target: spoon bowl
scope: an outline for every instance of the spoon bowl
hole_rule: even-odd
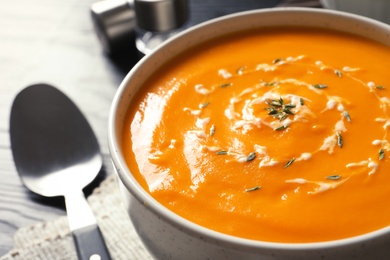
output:
[[[70,228],[74,237],[79,259],[89,259],[94,255],[99,255],[101,259],[109,259],[109,255],[102,236],[92,212],[83,194],[82,189],[94,180],[102,166],[102,158],[97,140],[92,129],[81,112],[71,100],[56,88],[45,84],[38,84],[26,88],[17,95],[12,106],[10,120],[10,136],[13,156],[17,170],[24,185],[35,193],[47,197],[64,196],[67,210]]]

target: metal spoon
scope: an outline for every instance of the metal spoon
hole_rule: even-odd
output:
[[[35,193],[47,197],[64,196],[70,226],[76,247],[79,259],[84,260],[110,259],[110,256],[95,218],[82,191],[84,187],[94,180],[102,166],[102,158],[97,140],[89,124],[81,112],[70,99],[54,87],[44,84],[38,84],[26,88],[17,95],[12,106],[10,120],[10,137],[13,156],[17,170],[25,186]]]

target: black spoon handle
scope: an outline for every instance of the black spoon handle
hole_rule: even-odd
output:
[[[73,236],[76,247],[77,253],[79,260],[91,260],[95,259],[100,260],[109,260],[111,259],[110,255],[103,238],[101,231],[97,225],[91,225],[86,227],[80,228],[73,231]]]

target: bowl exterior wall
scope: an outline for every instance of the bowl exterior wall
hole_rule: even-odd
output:
[[[121,152],[121,139],[123,124],[127,109],[138,89],[142,86],[146,79],[169,60],[189,48],[202,42],[219,36],[244,30],[265,27],[289,25],[327,28],[354,33],[374,39],[390,46],[390,27],[379,22],[340,12],[301,8],[281,8],[277,9],[253,11],[218,19],[212,22],[198,26],[168,41],[152,53],[148,55],[131,70],[122,83],[113,102],[110,114],[109,129],[109,148],[127,210],[138,234],[147,248],[156,259],[270,259],[274,260],[285,259],[384,259],[390,255],[390,227],[369,234],[350,239],[320,243],[298,244],[266,243],[235,238],[202,228],[178,216],[164,208],[142,189],[132,175],[126,164]]]
[[[265,244],[257,248],[249,247],[242,245],[234,245],[221,241],[217,241],[185,229],[179,225],[174,224],[150,210],[148,205],[135,198],[125,187],[121,181],[119,181],[122,195],[128,213],[136,231],[145,246],[151,255],[156,259],[162,260],[165,259],[185,260],[214,259],[235,260],[239,259],[252,260],[318,260],[322,259],[343,260],[357,260],[386,259],[390,254],[390,234],[385,234],[369,241],[362,241],[348,245],[337,246],[337,244],[330,246],[323,246],[319,244],[315,246],[306,248],[295,248],[289,244],[285,248],[268,246]]]

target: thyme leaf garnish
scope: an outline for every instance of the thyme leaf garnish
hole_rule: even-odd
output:
[[[275,86],[279,84],[279,82],[277,81],[273,81],[271,82],[262,82],[263,86]]]
[[[218,155],[226,155],[227,153],[227,151],[223,150],[221,150],[215,153]]]
[[[244,70],[246,69],[246,66],[243,66],[238,69],[237,70],[237,74],[242,75]]]
[[[351,122],[351,118],[348,112],[346,111],[343,112],[343,113],[345,117],[348,122]]]
[[[247,156],[246,161],[247,162],[249,162],[255,159],[256,157],[256,153],[254,152],[252,152]]]
[[[385,87],[381,85],[377,85],[376,88],[381,90],[385,89]]]
[[[300,105],[303,106],[304,106],[304,99],[302,98],[300,98]]]
[[[284,165],[284,168],[286,168],[290,166],[295,160],[295,158],[294,158],[290,160]]]
[[[274,128],[275,131],[281,131],[286,129],[287,127],[288,129],[288,125],[284,125]]]
[[[274,60],[273,59],[273,64],[276,64],[284,60],[283,58],[278,58]]]
[[[233,83],[223,83],[225,84],[221,84],[220,87],[220,88],[224,88],[229,87],[233,85]]]
[[[202,104],[201,103],[201,108],[206,108],[210,103],[211,102],[206,102]]]
[[[296,105],[292,104],[286,104],[285,107],[285,109],[291,109],[296,107]],[[289,112],[291,112],[290,110]]]
[[[326,179],[331,180],[337,180],[341,179],[342,176],[340,175],[329,175],[331,176],[327,176]]]
[[[293,111],[290,110],[296,107],[296,105],[294,104],[285,104],[284,100],[281,98],[277,99],[279,100],[274,99],[270,99],[266,101],[266,102],[269,107],[268,107],[265,109],[269,111],[268,115],[270,115],[274,117],[279,119],[279,121],[282,121],[288,117],[288,115],[294,115]]]
[[[288,117],[288,114],[287,113],[285,114],[279,118],[279,121],[282,121]]]
[[[383,160],[385,156],[385,153],[383,149],[381,148],[379,152],[379,160]]]
[[[342,73],[338,70],[335,70],[334,72],[338,77],[342,77]]]
[[[323,84],[316,84],[312,85],[313,87],[319,89],[323,89],[327,88],[327,85]]]
[[[343,144],[343,139],[341,133],[339,132],[337,132],[337,142],[339,147],[342,148],[344,143]]]
[[[213,124],[210,128],[210,134],[212,137],[215,133],[215,125]]]
[[[251,188],[245,189],[245,192],[250,192],[258,190],[262,188],[262,186],[256,186]]]

